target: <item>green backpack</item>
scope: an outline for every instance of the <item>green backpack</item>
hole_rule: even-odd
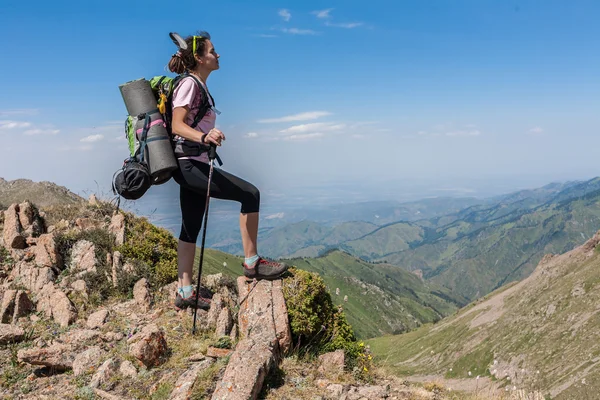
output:
[[[190,74],[182,74],[175,77],[165,76],[155,76],[149,80],[150,85],[157,101],[157,107],[162,116],[166,126],[167,132],[172,135],[171,123],[172,121],[172,96],[175,89],[184,77],[192,77],[200,89],[202,94],[202,101],[199,107],[192,124],[190,126],[195,128],[211,107],[208,96],[214,105],[214,100],[196,77]],[[136,136],[135,128],[139,117],[128,115],[125,122],[125,131],[131,157],[135,157],[137,151],[140,145],[138,138]]]

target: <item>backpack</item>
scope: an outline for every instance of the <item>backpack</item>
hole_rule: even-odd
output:
[[[151,187],[153,183],[148,162],[145,158],[147,141],[147,132],[151,126],[149,116],[152,112],[136,116],[128,115],[125,122],[125,134],[128,144],[130,156],[124,160],[123,166],[113,175],[112,189],[114,194],[129,200],[138,200]],[[153,111],[162,114],[162,120],[169,136],[172,147],[176,157],[187,156],[197,156],[210,149],[211,147],[188,141],[174,141],[172,137],[172,97],[174,91],[184,77],[192,77],[201,91],[202,99],[191,126],[194,129],[212,107],[208,97],[215,105],[213,97],[204,88],[197,78],[190,74],[181,74],[176,77],[162,76],[154,76],[149,82],[157,104],[157,109]],[[137,129],[141,121],[143,121],[143,129]],[[217,155],[217,161],[222,165],[221,158]]]
[[[214,100],[210,94],[205,90],[203,86],[196,77],[190,74],[181,74],[176,77],[162,76],[154,76],[149,82],[157,102],[157,109],[162,114],[166,129],[169,135],[173,135],[171,126],[172,120],[172,96],[175,89],[184,77],[192,77],[201,91],[202,96],[202,100],[192,124],[190,126],[194,129],[212,107],[208,97],[215,104]],[[136,126],[139,120],[141,120],[140,116],[133,116],[129,115],[125,122],[125,133],[129,146],[130,156],[133,157],[141,144],[141,141],[136,134]],[[196,146],[188,146],[183,152],[175,148],[176,142],[172,141],[176,156],[182,156],[199,155],[202,151],[206,151],[205,146],[200,146],[201,150]],[[192,147],[196,147],[196,151],[192,151]]]

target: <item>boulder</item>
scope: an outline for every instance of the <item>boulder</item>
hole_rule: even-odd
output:
[[[5,246],[10,249],[23,249],[27,246],[25,238],[22,234],[22,228],[19,217],[19,206],[16,204],[12,204],[4,213],[4,223],[3,238]]]

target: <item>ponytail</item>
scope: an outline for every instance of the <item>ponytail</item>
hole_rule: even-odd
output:
[[[181,52],[179,50],[177,53],[173,54],[173,55],[168,65],[169,70],[177,74],[181,74],[185,72],[186,68],[181,56]]]

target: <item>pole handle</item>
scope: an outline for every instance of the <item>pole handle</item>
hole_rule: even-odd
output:
[[[214,143],[210,143],[209,158],[209,160],[213,160],[215,159],[217,154],[216,153],[216,146]]]

